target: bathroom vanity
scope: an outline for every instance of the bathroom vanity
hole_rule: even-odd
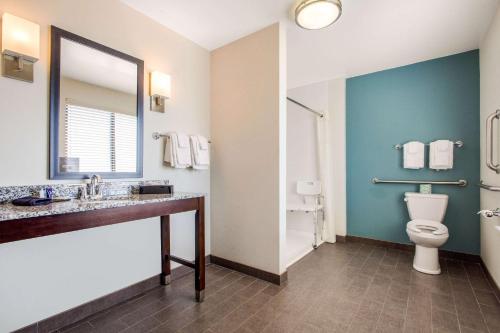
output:
[[[92,228],[161,216],[161,263],[162,267],[161,284],[169,284],[171,275],[170,260],[195,269],[195,285],[196,301],[203,301],[205,285],[205,241],[204,230],[205,200],[203,194],[181,193],[169,194],[134,194],[123,197],[111,197],[100,200],[92,200],[88,201],[76,199],[67,202],[53,203],[45,206],[29,207],[14,206],[10,203],[0,204],[0,244]],[[170,255],[170,214],[195,211],[195,261],[193,262]]]

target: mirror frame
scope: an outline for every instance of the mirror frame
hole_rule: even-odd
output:
[[[131,178],[143,178],[143,160],[144,104],[144,61],[108,47],[51,25],[51,44],[50,67],[50,104],[49,171],[49,179],[84,179],[89,178],[94,174],[100,174],[104,179]],[[60,102],[60,80],[61,58],[61,41],[63,38],[89,47],[119,58],[137,65],[137,151],[136,172],[61,172],[58,167],[59,149],[59,124]]]

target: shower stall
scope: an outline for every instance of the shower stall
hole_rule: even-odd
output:
[[[327,125],[327,85],[317,84],[291,90],[287,99],[287,218],[286,238],[287,266],[291,265],[321,245],[324,241],[328,228],[326,221],[329,215],[328,186],[324,186],[328,182],[327,167]]]

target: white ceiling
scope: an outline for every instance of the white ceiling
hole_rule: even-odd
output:
[[[126,4],[209,50],[212,50],[283,19],[288,26],[288,84],[291,88],[339,77],[348,77],[409,64],[478,48],[481,39],[487,29],[500,0],[343,0],[343,15],[338,22],[328,28],[317,31],[308,31],[298,28],[289,17],[296,0],[121,0]]]
[[[62,39],[61,52],[61,75],[65,77],[114,90],[136,95],[137,91],[137,65],[122,59],[89,47],[66,39]]]

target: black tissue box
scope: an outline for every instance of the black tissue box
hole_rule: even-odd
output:
[[[142,185],[140,186],[139,187],[139,194],[173,194],[174,192],[174,186],[172,185]]]

